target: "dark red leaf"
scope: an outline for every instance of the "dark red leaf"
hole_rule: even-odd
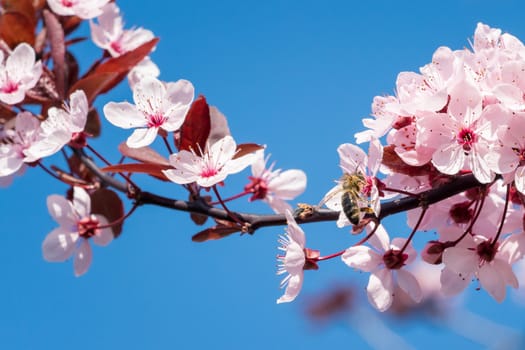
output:
[[[204,242],[210,240],[216,240],[221,239],[230,235],[237,232],[242,230],[237,226],[231,227],[233,226],[219,224],[213,227],[204,230],[196,234],[192,237],[192,241],[197,242]]]
[[[65,53],[66,51],[64,37],[65,37],[63,29],[56,15],[46,9],[43,12],[44,21],[47,29],[47,34],[51,48],[51,56],[53,60],[53,70],[55,77],[56,90],[61,100],[64,100],[66,89],[66,76]]]
[[[179,150],[193,150],[198,155],[202,155],[201,151],[205,150],[208,137],[210,133],[210,128],[211,124],[210,117],[210,110],[208,105],[204,96],[200,95],[192,104],[188,112],[184,122],[181,128],[179,144],[178,146]]]
[[[35,39],[35,35],[34,26],[32,20],[20,12],[6,12],[0,15],[0,36],[7,44],[10,48],[14,49],[19,44],[25,42],[32,46],[34,45]]]
[[[78,81],[79,77],[79,67],[78,62],[75,57],[71,52],[67,51],[66,50],[65,59],[67,70],[67,86],[71,86],[73,85]]]
[[[93,183],[95,179],[93,176],[91,172],[79,158],[74,154],[72,154],[67,160],[69,168],[73,174],[88,183]]]
[[[160,165],[169,166],[169,161],[165,158],[149,147],[134,148],[130,148],[124,141],[118,147],[119,151],[125,156],[144,163],[151,163]]]
[[[35,10],[33,6],[33,0],[1,0],[0,2],[1,6],[5,12],[19,12],[32,22],[32,27],[34,31],[36,25]]]
[[[118,73],[110,73],[99,73],[91,74],[88,76],[79,80],[70,88],[69,93],[71,93],[79,89],[84,91],[90,104],[92,104],[96,97],[100,94],[107,90],[109,86],[113,86],[114,82],[118,77]]]
[[[155,177],[164,181],[169,181],[167,177],[162,173],[162,170],[172,169],[172,167],[168,165],[164,165],[148,163],[134,163],[130,164],[119,164],[105,167],[101,169],[104,172],[113,172],[136,173],[141,173],[150,175]]]
[[[248,154],[264,148],[265,147],[254,143],[246,143],[244,144],[238,144],[237,147],[236,153],[233,159],[236,159]]]
[[[117,57],[111,58],[96,67],[94,73],[116,73],[116,77],[109,83],[104,86],[100,93],[105,93],[113,88],[125,78],[129,71],[145,58],[151,51],[159,41],[159,38],[154,38],[131,51]]]
[[[105,188],[100,188],[91,194],[91,205],[93,213],[103,215],[108,221],[110,223],[122,218],[124,215],[124,207],[122,202],[119,196],[113,191],[109,189]],[[111,227],[115,238],[119,236],[122,230],[123,223],[119,223]]]

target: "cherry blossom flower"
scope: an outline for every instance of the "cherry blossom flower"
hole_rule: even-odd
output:
[[[174,131],[180,128],[184,120],[188,110],[194,97],[194,89],[192,83],[186,80],[182,80],[172,83],[163,83],[152,76],[147,76],[134,86],[133,95],[135,105],[125,102],[118,103],[112,102],[105,105],[103,109],[106,117],[112,124],[122,128],[137,128],[127,140],[127,145],[133,148],[137,148],[149,145],[153,142],[160,128],[166,131]]]
[[[64,109],[53,107],[48,110],[48,118],[40,124],[41,130],[40,140],[30,147],[25,153],[34,157],[32,158],[40,158],[43,154],[47,156],[56,153],[67,144],[79,147],[85,146],[86,140],[83,132],[87,120],[87,116],[89,108],[87,98],[85,94],[82,90],[77,90],[70,95],[69,105],[64,105]]]
[[[107,220],[103,216],[95,214],[91,214],[91,200],[88,193],[84,190],[78,187],[74,187],[73,192],[73,200],[72,202],[61,196],[57,195],[52,195],[48,197],[47,202],[48,209],[50,214],[60,226],[51,231],[46,237],[42,244],[42,249],[44,260],[51,262],[62,262],[74,256],[74,272],[77,277],[86,273],[90,266],[92,259],[92,249],[89,242],[91,240],[96,244],[102,246],[108,245],[113,240],[113,235],[110,228],[97,228],[103,225],[107,225]]]
[[[409,243],[403,251],[400,250],[405,246],[406,239],[402,238],[395,238],[391,243],[387,232],[381,224],[369,241],[375,249],[361,245],[348,248],[342,256],[342,260],[349,266],[363,271],[371,273],[367,289],[368,298],[371,304],[377,309],[382,312],[388,309],[391,305],[394,299],[395,277],[400,288],[410,296],[412,300],[419,302],[422,298],[422,292],[418,282],[414,276],[407,270],[402,267],[412,262],[415,258],[417,253]]]
[[[445,266],[441,276],[442,290],[445,295],[453,295],[458,293],[465,288],[474,276],[478,279],[481,285],[493,298],[499,302],[504,300],[506,293],[506,285],[510,285],[514,288],[518,288],[518,281],[512,269],[511,265],[519,259],[523,258],[525,243],[525,234],[521,233],[511,235],[504,239],[503,242],[492,242],[494,240],[478,234],[464,244],[447,248],[443,253],[443,262]]]
[[[432,164],[443,174],[455,175],[461,170],[471,170],[477,180],[483,183],[487,183],[493,180],[494,174],[486,164],[485,157],[489,153],[489,148],[495,138],[496,124],[501,122],[500,110],[497,105],[490,105],[482,110],[482,98],[478,89],[471,83],[464,81],[455,86],[451,91],[453,97],[448,106],[447,113],[428,113],[417,120],[418,134],[418,144],[431,148],[435,150],[432,156]]]
[[[19,171],[23,171],[25,163],[31,163],[36,161],[41,158],[49,155],[47,152],[43,153],[34,152],[31,148],[41,140],[40,131],[40,123],[37,118],[33,116],[30,112],[21,112],[14,118],[14,127],[3,131],[3,135],[0,141],[0,177],[9,176]]]
[[[301,227],[297,224],[290,211],[287,210],[285,213],[288,225],[286,231],[286,235],[279,238],[279,242],[281,245],[280,250],[284,252],[284,256],[278,256],[278,260],[280,264],[277,272],[278,276],[287,273],[286,277],[281,282],[281,288],[286,287],[284,295],[277,299],[277,303],[291,302],[297,297],[302,287],[304,276],[304,268],[306,261],[305,250],[305,235]]]
[[[380,212],[379,191],[376,176],[381,164],[383,150],[381,145],[377,139],[373,139],[370,143],[369,152],[368,156],[357,146],[350,144],[343,144],[338,147],[338,151],[340,158],[340,166],[344,174],[349,175],[354,174],[360,174],[364,177],[364,182],[360,193],[358,194],[360,199],[358,203],[359,207],[370,207],[377,216]],[[351,224],[342,207],[342,196],[344,192],[343,188],[345,175],[343,175],[343,179],[338,182],[325,196],[321,202],[331,209],[341,213],[337,222],[337,227],[343,227]]]
[[[303,193],[306,187],[306,174],[300,170],[294,169],[283,171],[279,170],[273,170],[274,162],[267,170],[266,165],[269,157],[264,158],[264,150],[260,150],[255,153],[255,159],[251,167],[252,171],[251,182],[245,187],[245,191],[253,192],[253,194],[249,201],[260,199],[268,203],[273,210],[277,213],[285,213],[287,210],[292,211],[292,207],[285,201],[290,200]]]
[[[112,57],[116,57],[132,50],[154,38],[154,34],[150,31],[142,28],[137,28],[128,30],[124,30],[124,26],[122,18],[120,15],[120,10],[115,3],[107,3],[102,9],[102,13],[97,18],[98,24],[90,20],[90,25],[93,42],[99,47],[108,51]]]
[[[40,78],[42,71],[42,65],[41,61],[36,62],[35,52],[31,46],[25,43],[21,43],[14,49],[4,62],[4,53],[0,50],[0,101],[9,104],[16,104],[24,100],[26,91],[34,87]]]
[[[176,154],[172,154],[169,159],[170,163],[175,169],[164,170],[163,173],[173,182],[180,184],[186,184],[194,182],[203,187],[208,188],[223,181],[228,175],[238,173],[251,164],[254,160],[253,154],[249,154],[236,158],[236,144],[233,138],[228,135],[216,142],[210,146],[208,145],[201,156],[192,151],[183,150]]]
[[[91,19],[102,14],[102,9],[110,0],[47,0],[48,4],[52,11],[59,15],[64,16],[77,16],[83,19]]]

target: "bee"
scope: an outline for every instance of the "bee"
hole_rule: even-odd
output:
[[[323,199],[319,205],[320,207],[340,193],[342,193],[340,202],[341,210],[345,215],[352,225],[358,225],[360,221],[362,212],[369,213],[373,213],[373,209],[370,207],[369,202],[363,193],[363,190],[367,184],[366,176],[360,171],[357,171],[351,174],[344,173],[339,182],[340,186],[329,192]],[[365,206],[362,205],[366,202]]]

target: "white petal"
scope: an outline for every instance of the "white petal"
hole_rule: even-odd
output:
[[[357,171],[365,172],[365,168],[367,165],[367,157],[364,151],[360,148],[352,144],[343,144],[338,147],[338,153],[340,157],[340,165],[344,172],[351,174],[355,173]]]
[[[88,240],[82,238],[82,243],[75,252],[74,261],[74,271],[76,278],[86,273],[89,268],[91,264],[92,258],[92,250]]]
[[[292,211],[286,211],[285,214],[287,221],[287,229],[286,229],[288,234],[292,239],[292,240],[296,242],[300,245],[301,249],[305,247],[305,236],[304,232],[301,227],[297,224],[291,212]]]
[[[164,111],[161,109],[166,98],[166,89],[163,83],[154,77],[150,76],[146,76],[136,84],[133,93],[133,97],[138,109],[142,112],[148,115],[156,114]]]
[[[304,276],[303,272],[299,274],[295,275],[291,275],[288,281],[288,284],[285,291],[284,295],[280,297],[277,301],[278,305],[280,303],[289,302],[293,301],[297,296],[299,293],[302,287]]]
[[[282,199],[288,200],[293,199],[297,196],[304,192],[306,185],[307,180],[306,175],[303,171],[295,169],[291,169],[280,173],[277,177],[271,179],[268,185],[269,189]]]
[[[78,234],[74,232],[69,232],[65,227],[60,227],[55,229],[47,235],[42,244],[42,250],[43,256],[46,261],[53,262],[61,262],[66,260],[72,255],[76,245],[76,242],[78,238]]]
[[[137,127],[143,127],[147,126],[147,121],[143,113],[137,110],[135,106],[127,102],[116,103],[114,102],[109,102],[104,106],[103,111],[106,118],[109,122],[118,127],[126,129]]]
[[[287,210],[291,211],[293,210],[290,204],[278,197],[273,196],[271,195],[267,195],[265,199],[263,199],[272,209],[276,213],[280,214],[284,214]]]
[[[370,275],[369,282],[367,286],[367,293],[369,301],[375,308],[382,312],[387,310],[391,305],[393,301],[393,296],[394,288],[392,274],[390,270],[386,269],[382,269]]]
[[[127,138],[126,144],[131,148],[137,148],[144,147],[150,145],[154,141],[156,137],[158,132],[158,128],[154,127],[150,127],[148,128],[141,128],[134,130],[132,134]]]
[[[366,272],[370,272],[377,268],[382,262],[382,257],[376,252],[370,248],[365,246],[360,245],[360,246],[351,247],[346,250],[341,257],[343,261],[350,267],[359,269]]]

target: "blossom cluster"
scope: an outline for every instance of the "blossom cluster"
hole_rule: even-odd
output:
[[[418,231],[434,231],[436,236],[421,249],[421,259],[426,263],[442,266],[439,290],[445,296],[453,296],[462,291],[474,280],[496,300],[500,302],[505,298],[507,286],[518,288],[518,280],[511,267],[525,254],[525,240],[523,216],[525,185],[525,46],[516,37],[479,23],[475,31],[471,49],[453,50],[447,47],[438,47],[430,62],[417,72],[403,72],[398,75],[395,96],[375,96],[372,106],[372,118],[362,120],[366,130],[355,134],[357,143],[370,142],[369,156],[353,144],[343,144],[338,149],[343,176],[336,186],[328,192],[321,204],[340,212],[338,227],[353,224],[354,233],[366,227],[367,238],[357,244],[340,253],[341,259],[350,267],[371,273],[367,289],[368,298],[373,306],[381,311],[387,310],[394,301],[396,284],[417,303],[423,298],[420,282],[410,273],[410,266],[417,254],[410,241]],[[380,201],[401,194],[415,196],[427,190],[437,189],[457,177],[469,174],[473,175],[480,186],[427,206],[423,197],[421,207],[408,212],[408,224],[413,231],[408,238],[390,238],[380,221]],[[386,146],[379,144],[383,138]]]

